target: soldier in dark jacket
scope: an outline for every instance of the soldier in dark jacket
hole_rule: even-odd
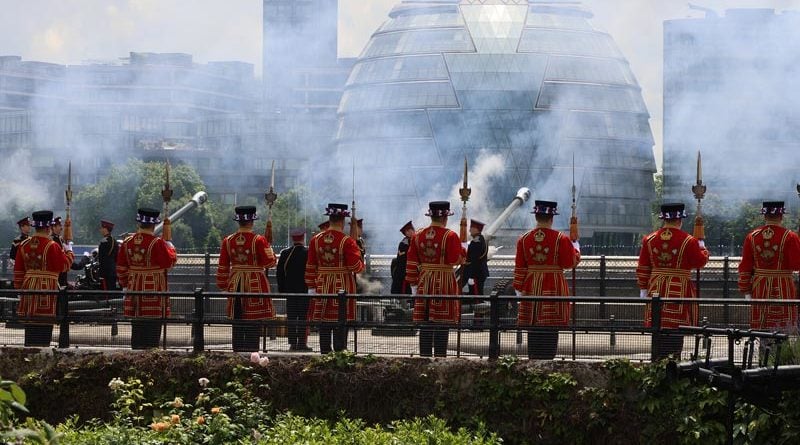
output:
[[[279,293],[307,294],[308,290],[304,278],[307,256],[307,249],[305,245],[305,229],[294,229],[291,233],[293,245],[281,251],[276,269],[276,276]],[[307,315],[309,304],[309,299],[304,297],[287,297],[287,335],[290,346],[290,351],[312,351],[307,345]]]
[[[114,227],[112,222],[105,220],[101,220],[100,225],[100,232],[103,238],[99,245],[98,250],[99,273],[102,284],[104,290],[117,290],[116,260],[118,253],[118,246],[116,241],[111,234]]]
[[[16,259],[16,253],[19,246],[23,241],[29,238],[30,234],[31,224],[31,218],[27,216],[17,222],[20,231],[20,235],[15,238],[12,242],[12,245],[10,250],[9,257],[12,261]]]
[[[404,237],[399,244],[396,257],[392,260],[390,268],[392,280],[391,289],[391,294],[410,294],[410,287],[405,279],[405,273],[407,261],[407,253],[410,244],[410,240],[413,236],[415,232],[412,221],[408,221],[400,230]]]
[[[488,264],[488,246],[482,233],[483,228],[485,224],[479,221],[473,219],[470,223],[470,235],[473,237],[468,246],[467,253],[467,258],[464,267],[464,278],[467,282],[470,295],[484,295],[484,283],[489,275]]]

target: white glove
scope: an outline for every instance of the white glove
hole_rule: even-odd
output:
[[[175,247],[174,244],[170,241],[166,241],[166,244],[172,249],[176,248]]]
[[[73,250],[73,242],[71,241],[64,245],[64,250],[67,252],[72,252]]]
[[[580,252],[580,245],[578,240],[576,240],[571,243],[576,251]]]
[[[475,285],[475,280],[473,278],[469,278],[467,281],[467,284],[471,286]]]
[[[744,297],[746,300],[750,300],[752,297],[753,296],[749,293],[748,293],[744,295]]]
[[[705,249],[706,247],[704,241],[705,240],[699,240],[699,245],[701,249]]]
[[[413,295],[417,295],[418,287],[419,286],[410,286],[411,290],[411,294]]]
[[[315,295],[316,294],[316,290],[314,289],[308,289],[307,293],[311,295]]]
[[[523,296],[523,293],[520,291],[515,289],[515,293],[517,297],[519,297]]]
[[[640,298],[646,298],[648,297],[648,293],[647,289],[640,289]]]
[[[83,254],[84,257],[89,258],[91,257],[91,255],[89,251],[85,251]]]

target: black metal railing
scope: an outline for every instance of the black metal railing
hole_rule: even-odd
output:
[[[159,294],[170,298],[170,314],[157,319],[162,325],[160,348],[199,352],[232,350],[231,329],[235,325],[259,326],[261,335],[261,351],[288,352],[287,330],[297,327],[309,336],[308,346],[319,352],[318,338],[314,331],[324,327],[341,329],[352,333],[346,348],[358,354],[419,355],[418,331],[432,328],[447,329],[450,334],[447,345],[448,355],[495,359],[502,355],[527,356],[526,333],[555,333],[557,341],[556,358],[569,360],[623,358],[640,361],[654,360],[663,337],[676,331],[662,328],[662,307],[668,303],[691,304],[697,310],[699,326],[750,329],[751,306],[770,304],[798,307],[800,300],[679,299],[584,296],[574,297],[517,297],[493,293],[487,296],[415,296],[416,299],[456,299],[461,301],[462,314],[456,323],[428,323],[411,321],[410,295],[347,295],[342,292],[334,295],[280,294],[236,294],[208,292],[199,287],[191,292],[164,292]],[[123,292],[75,291],[64,289],[46,292],[0,290],[0,346],[23,346],[22,328],[28,323],[54,324],[53,345],[59,348],[130,348],[130,317],[125,317],[122,308]],[[572,316],[565,326],[522,326],[517,323],[517,307],[521,301],[570,303]],[[334,298],[339,300],[338,320],[329,322],[286,320],[286,299],[308,299],[312,298]],[[228,298],[271,298],[278,316],[271,320],[247,320],[229,319],[224,312]],[[18,318],[15,310],[20,295],[56,295],[58,311],[56,318]],[[356,318],[348,321],[344,302],[356,299]],[[644,325],[644,311],[649,303],[653,313],[651,325]],[[723,356],[729,353],[726,345],[708,346]],[[781,330],[791,334],[796,333],[796,325]],[[691,346],[687,344],[682,355],[689,355]],[[127,292],[128,296],[153,294]]]
[[[632,256],[594,256],[584,255],[576,271],[576,291],[578,296],[597,296],[622,297],[638,293],[635,273],[638,257]],[[200,285],[208,292],[214,287],[218,258],[217,254],[206,253],[204,254],[179,254],[177,264],[169,273],[170,290],[191,292]],[[736,298],[740,296],[737,285],[739,257],[712,257],[700,274],[701,297],[720,298]],[[383,289],[390,290],[390,264],[395,255],[373,255],[367,254],[367,267],[364,276],[381,284]],[[513,278],[514,256],[508,255],[496,255],[489,262],[490,276],[484,288],[492,289]],[[0,279],[11,279],[12,270],[9,266],[7,255],[0,255]],[[275,284],[274,271],[269,271],[268,278]],[[73,271],[69,274],[74,278],[81,273]]]

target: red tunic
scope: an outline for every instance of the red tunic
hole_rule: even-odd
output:
[[[175,249],[167,244],[164,240],[149,233],[139,232],[124,239],[117,256],[117,275],[121,286],[131,291],[167,291],[167,270],[173,267],[178,259]],[[157,318],[165,317],[170,315],[170,306],[168,297],[162,297],[154,295],[125,296],[124,303],[124,315],[134,317]]]
[[[691,271],[705,266],[709,257],[708,251],[700,246],[696,238],[677,228],[662,228],[644,237],[636,271],[638,287],[647,290],[648,295],[658,294],[661,298],[696,298],[696,291]],[[680,304],[672,303],[662,305],[661,324],[662,328],[676,328],[681,325],[696,325],[698,316],[696,304]],[[648,303],[645,313],[645,325],[649,327],[652,321],[651,307]]]
[[[580,260],[580,254],[573,246],[568,236],[548,228],[536,228],[521,236],[517,242],[513,285],[515,290],[520,291],[523,295],[540,296],[568,297],[570,292],[563,270],[576,267]],[[519,303],[518,325],[557,326],[567,326],[571,317],[570,303],[524,301]]]
[[[362,272],[366,268],[361,258],[361,252],[355,240],[342,232],[334,229],[329,229],[314,236],[309,244],[305,273],[305,281],[308,289],[315,289],[318,294],[335,294],[342,289],[348,294],[356,294],[355,274]],[[311,301],[309,312],[313,321],[338,321],[339,304],[336,298],[316,298]],[[347,320],[355,320],[356,306],[356,299],[348,298],[347,303]]]
[[[18,289],[39,290],[55,290],[59,289],[58,278],[59,274],[69,270],[74,258],[73,253],[64,251],[60,244],[43,235],[34,235],[24,241],[18,246],[14,266],[14,287]],[[17,309],[18,317],[55,317],[57,295],[22,295]]]
[[[739,267],[739,290],[745,294],[751,294],[753,299],[792,299],[796,297],[796,292],[793,271],[800,270],[800,237],[794,232],[778,225],[765,225],[754,230],[747,235],[744,242],[742,257]],[[750,325],[753,329],[781,328],[797,326],[797,307],[787,305],[752,305]]]
[[[465,261],[465,252],[461,244],[459,236],[453,231],[441,226],[429,226],[418,231],[411,240],[407,255],[406,274],[406,280],[412,286],[418,286],[417,293],[421,295],[460,295],[460,291],[454,275],[454,268]],[[412,316],[414,321],[424,321],[450,323],[457,323],[460,319],[460,302],[456,300],[432,299],[416,299]]]
[[[270,287],[265,273],[267,269],[276,265],[277,261],[272,248],[264,236],[256,234],[251,231],[238,231],[222,240],[216,279],[217,285],[221,290],[229,292],[254,293],[270,294]],[[242,320],[275,319],[275,312],[270,298],[243,298],[242,303]],[[228,298],[226,311],[229,318],[234,318],[234,298]]]

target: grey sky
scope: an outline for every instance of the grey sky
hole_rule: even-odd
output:
[[[224,60],[240,60],[252,63],[260,73],[261,55],[261,0],[0,0],[0,55],[19,55],[26,59],[68,64],[75,64],[87,60],[113,60],[127,56],[129,51],[183,52],[192,54],[197,61]],[[583,3],[595,13],[594,25],[612,35],[628,59],[642,87],[645,100],[652,117],[651,123],[656,141],[656,158],[661,165],[662,67],[662,24],[665,19],[703,15],[699,11],[690,11],[685,0],[587,0]],[[388,10],[400,0],[340,0],[340,56],[347,57],[357,56],[371,34],[386,17]],[[751,7],[800,10],[800,0],[697,0],[696,2],[721,12],[728,8]]]

